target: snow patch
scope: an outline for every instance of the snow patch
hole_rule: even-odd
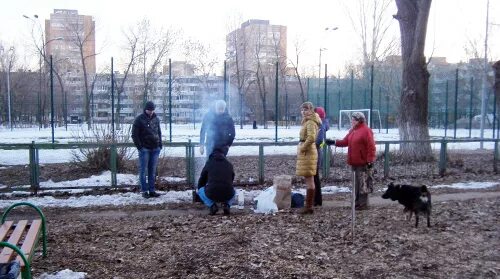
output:
[[[83,272],[75,272],[69,269],[65,269],[54,274],[50,274],[44,273],[37,279],[85,279],[87,273]]]
[[[432,188],[446,188],[465,189],[483,189],[493,187],[499,185],[500,183],[496,182],[461,182],[459,183],[454,183],[450,185],[443,184],[430,186]]]

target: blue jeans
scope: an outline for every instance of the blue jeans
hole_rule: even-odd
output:
[[[215,203],[211,199],[206,196],[205,191],[205,187],[200,187],[202,188],[198,189],[198,194],[200,198],[206,206],[210,207]],[[233,195],[233,197],[227,202],[229,206],[230,207],[233,203],[235,195]]]
[[[155,192],[155,183],[156,169],[161,148],[151,149],[143,148],[139,150],[139,178],[141,186],[141,192]],[[147,184],[146,181],[146,174],[147,176]]]

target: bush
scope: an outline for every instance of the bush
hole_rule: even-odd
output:
[[[110,147],[99,147],[95,148],[82,148],[72,151],[73,162],[79,166],[90,171],[102,171],[111,169],[110,161],[111,155],[111,151]],[[113,143],[113,139],[111,125],[101,125],[97,124],[92,126],[90,130],[81,129],[75,137],[78,143],[92,143],[109,144]],[[125,147],[117,148],[117,171],[123,171],[130,160],[134,150]],[[131,139],[130,134],[130,125],[128,129],[115,130],[115,142],[120,143],[129,143]]]

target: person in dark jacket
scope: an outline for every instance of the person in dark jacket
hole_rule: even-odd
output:
[[[313,110],[317,113],[321,120],[321,124],[319,128],[318,135],[316,139],[316,147],[318,155],[317,166],[317,171],[314,177],[315,190],[314,201],[314,206],[322,206],[322,201],[321,184],[320,180],[319,171],[321,169],[323,161],[323,147],[326,137],[326,133],[329,129],[329,122],[326,116],[325,110],[321,107],[317,107]]]
[[[355,209],[362,210],[368,209],[369,204],[368,195],[372,187],[369,174],[376,159],[376,147],[373,135],[373,131],[366,124],[366,120],[364,114],[361,112],[354,112],[351,116],[351,128],[346,136],[341,140],[335,140],[327,139],[326,143],[330,145],[334,145],[338,147],[348,147],[347,162],[352,168],[354,176],[353,184],[355,191]]]
[[[233,120],[226,110],[226,102],[223,100],[217,100],[215,103],[215,109],[208,112],[205,116],[203,120],[200,132],[200,153],[203,155],[205,151],[207,157],[211,155],[213,150],[220,149],[226,155],[235,138],[235,129]]]
[[[132,138],[139,154],[139,177],[142,195],[144,198],[157,197],[160,195],[155,190],[155,179],[158,160],[159,155],[162,148],[160,120],[154,112],[155,106],[153,102],[149,101],[145,104],[143,113],[136,117],[132,129]]]
[[[209,207],[210,215],[215,215],[218,210],[217,202],[222,203],[223,212],[226,216],[230,214],[230,206],[235,195],[235,191],[233,186],[233,182],[235,175],[232,164],[227,160],[223,150],[219,148],[215,148],[211,154],[202,171],[198,183],[198,194],[203,203]]]

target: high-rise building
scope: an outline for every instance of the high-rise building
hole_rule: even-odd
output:
[[[229,72],[234,74],[236,70],[236,61],[238,61],[238,66],[240,71],[249,72],[255,72],[259,62],[262,67],[269,67],[268,65],[278,62],[285,66],[287,54],[287,27],[280,25],[271,25],[268,20],[251,19],[241,24],[241,27],[229,33],[226,37],[226,58],[229,64]]]
[[[64,117],[67,121],[76,117],[86,120],[90,115],[90,107],[91,85],[96,73],[95,32],[95,22],[92,16],[79,15],[77,10],[55,9],[49,19],[45,20],[45,52],[47,56],[52,55],[53,61],[53,66],[57,78],[58,90],[60,90],[63,96],[63,103]],[[83,62],[87,71],[83,71]]]
[[[45,20],[46,44],[46,55],[53,55],[59,64],[59,68],[65,71],[78,72],[82,70],[82,64],[81,51],[85,59],[85,63],[88,75],[93,75],[96,71],[95,48],[95,22],[92,16],[83,15],[79,15],[77,10],[55,9],[48,20]]]

